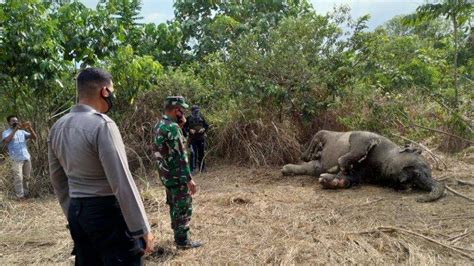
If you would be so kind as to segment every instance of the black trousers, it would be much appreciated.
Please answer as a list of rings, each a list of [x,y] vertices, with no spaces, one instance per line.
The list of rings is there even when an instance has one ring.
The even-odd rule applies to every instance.
[[[205,153],[205,141],[204,139],[200,140],[193,140],[191,139],[190,143],[192,148],[191,169],[191,171],[196,170],[200,171],[205,169],[204,157]]]
[[[68,220],[70,232],[74,243],[75,265],[143,265],[144,243],[143,239],[134,239],[130,235],[117,201],[114,196],[109,196],[105,197],[81,198],[72,198],[70,204],[68,214]]]

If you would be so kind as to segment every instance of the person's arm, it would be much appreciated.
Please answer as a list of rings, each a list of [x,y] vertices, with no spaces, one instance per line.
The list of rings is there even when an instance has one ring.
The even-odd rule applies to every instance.
[[[2,133],[2,140],[6,146],[7,145],[13,140],[13,139],[18,129],[18,126],[14,127],[16,128],[13,128],[9,135]]]
[[[202,121],[203,125],[203,126],[199,131],[199,133],[203,134],[204,132],[208,130],[209,126],[204,118],[204,117],[201,116]]]
[[[29,139],[36,140],[37,138],[37,136],[30,123],[28,122],[27,122],[23,124],[23,128],[30,134],[27,134],[28,138]]]
[[[161,165],[164,159],[160,149],[164,144],[166,139],[165,140],[165,135],[163,131],[164,130],[160,128],[160,121],[155,127],[154,132],[154,136],[153,147],[154,155],[158,169],[160,169],[160,165]]]
[[[208,130],[209,126],[204,117],[202,117],[203,123],[203,127],[205,130],[206,132]]]
[[[63,212],[67,219],[70,199],[69,194],[68,178],[67,177],[62,166],[61,165],[52,148],[51,139],[48,142],[48,158],[50,174],[50,179],[55,193],[62,208]]]
[[[191,195],[195,194],[196,190],[196,185],[192,178],[192,177],[189,164],[189,160],[187,155],[186,148],[183,141],[183,136],[181,136],[181,131],[177,128],[176,127],[176,131],[172,130],[170,132],[170,141],[174,142],[174,144],[170,145],[179,155],[180,175],[186,177],[188,187]]]
[[[185,145],[183,141],[184,138],[180,129],[176,127],[177,128],[171,128],[169,132],[168,133],[170,144],[170,148],[175,150],[174,151],[179,155],[180,176],[186,176],[187,180],[188,181],[192,179],[189,163],[189,160],[187,154]]]
[[[131,235],[136,238],[144,236],[146,238],[147,233],[151,232],[143,204],[138,190],[130,172],[127,159],[124,145],[119,131],[115,123],[111,121],[108,121],[100,126],[98,130],[97,146],[100,160],[111,188],[119,203],[124,218]]]

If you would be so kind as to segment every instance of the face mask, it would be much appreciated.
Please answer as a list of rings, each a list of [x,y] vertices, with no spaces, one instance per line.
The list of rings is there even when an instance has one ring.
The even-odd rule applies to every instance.
[[[200,110],[198,109],[196,109],[192,111],[192,116],[195,118],[199,117],[200,113]]]
[[[102,98],[106,101],[108,105],[108,109],[103,113],[107,113],[112,109],[113,105],[113,101],[115,98],[112,92],[107,88],[106,89],[109,93],[110,94],[106,97],[104,97],[101,93]]]

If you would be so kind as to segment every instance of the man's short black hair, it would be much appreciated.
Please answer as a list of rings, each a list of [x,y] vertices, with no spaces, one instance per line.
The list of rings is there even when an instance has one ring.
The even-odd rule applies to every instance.
[[[81,71],[77,77],[77,87],[78,93],[80,98],[94,95],[99,89],[105,86],[110,86],[112,79],[112,75],[108,72],[100,68],[90,67],[91,68],[86,68]]]
[[[7,118],[7,122],[9,123],[12,118],[17,118],[17,116],[15,115],[9,115]]]

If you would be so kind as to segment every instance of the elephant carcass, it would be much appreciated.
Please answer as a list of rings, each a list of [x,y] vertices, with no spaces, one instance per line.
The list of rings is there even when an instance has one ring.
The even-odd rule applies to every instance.
[[[432,179],[430,166],[422,156],[420,150],[410,147],[401,148],[387,138],[371,132],[362,131],[336,132],[323,130],[316,133],[301,157],[305,163],[299,165],[291,164],[285,165],[282,170],[282,175],[311,175],[320,177],[319,181],[324,188],[346,188],[361,182],[375,183],[397,187],[403,187],[411,185],[426,191],[431,191],[428,195],[420,196],[417,201],[422,202],[435,201],[444,195],[444,186],[438,182]]]

